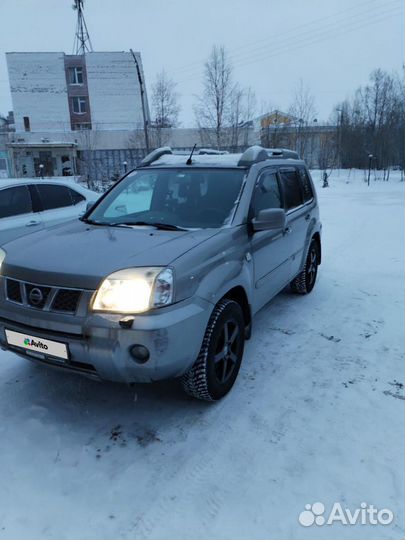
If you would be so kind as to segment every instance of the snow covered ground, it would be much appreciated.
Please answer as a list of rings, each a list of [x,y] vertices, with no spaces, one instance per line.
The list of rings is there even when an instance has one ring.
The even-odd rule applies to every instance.
[[[173,382],[135,388],[96,382],[36,366],[8,353],[0,352],[0,539],[51,538],[82,539],[151,538],[155,539],[404,538],[404,370],[403,359],[404,300],[403,283],[404,241],[403,195],[405,186],[394,172],[389,182],[372,182],[367,188],[361,175],[342,171],[332,174],[329,190],[318,188],[323,222],[323,262],[313,294],[303,297],[284,292],[258,314],[237,383],[229,396],[217,405],[189,400]],[[307,503],[322,502],[329,511],[335,501],[354,511],[362,502],[393,511],[394,519],[390,525],[330,525],[303,527],[297,520]],[[315,172],[316,185],[320,186],[320,174]]]

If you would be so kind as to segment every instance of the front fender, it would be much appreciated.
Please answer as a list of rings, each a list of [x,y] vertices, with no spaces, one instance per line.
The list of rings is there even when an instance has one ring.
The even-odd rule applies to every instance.
[[[249,301],[252,295],[253,277],[253,262],[247,254],[249,247],[249,240],[246,226],[234,227],[236,228],[223,229],[219,234],[214,236],[206,242],[192,250],[176,261],[175,269],[177,286],[176,301],[195,295],[215,305],[229,290],[236,286],[243,286]]]

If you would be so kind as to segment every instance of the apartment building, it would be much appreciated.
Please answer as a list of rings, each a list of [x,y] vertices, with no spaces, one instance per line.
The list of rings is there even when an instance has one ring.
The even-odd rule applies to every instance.
[[[8,145],[12,160],[15,176],[53,176],[77,174],[80,167],[78,161],[79,153],[103,149],[97,143],[96,133],[107,132],[107,138],[114,140],[114,132],[138,130],[143,127],[143,116],[140,86],[135,62],[131,52],[90,52],[83,55],[67,55],[62,52],[10,52],[6,54],[15,122],[15,132]],[[135,54],[143,77],[143,71],[140,52]],[[91,138],[82,132],[92,131]],[[146,114],[149,115],[146,99]],[[92,148],[87,143],[91,139]]]

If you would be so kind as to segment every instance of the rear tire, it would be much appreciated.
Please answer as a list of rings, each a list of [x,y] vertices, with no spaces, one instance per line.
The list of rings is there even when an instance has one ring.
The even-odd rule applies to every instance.
[[[245,338],[245,324],[242,310],[239,304],[233,300],[223,299],[215,306],[208,323],[200,352],[195,363],[189,371],[185,373],[181,379],[183,388],[187,394],[198,399],[208,401],[216,401],[225,396],[231,389],[237,377],[242,360]]]
[[[290,284],[292,291],[299,294],[308,294],[313,290],[316,280],[319,261],[319,247],[316,240],[312,240],[310,244],[306,260],[303,269]]]

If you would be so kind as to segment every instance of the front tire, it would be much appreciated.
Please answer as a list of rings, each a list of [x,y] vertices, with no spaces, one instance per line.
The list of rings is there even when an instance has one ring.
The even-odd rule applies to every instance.
[[[310,244],[305,264],[303,269],[290,284],[292,290],[299,294],[308,294],[313,290],[316,280],[319,263],[319,247],[316,240],[312,240]]]
[[[233,300],[223,299],[215,306],[208,323],[199,355],[195,363],[189,371],[185,373],[181,379],[182,385],[185,392],[195,398],[207,401],[216,401],[225,396],[231,389],[238,375],[243,355],[245,336],[245,324],[242,310],[239,304]]]

